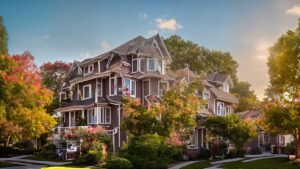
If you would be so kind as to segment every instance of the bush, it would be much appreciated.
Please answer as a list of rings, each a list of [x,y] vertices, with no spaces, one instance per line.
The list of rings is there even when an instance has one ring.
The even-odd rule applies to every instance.
[[[199,157],[201,159],[209,159],[211,157],[211,153],[209,149],[205,148],[201,148],[200,150]]]
[[[100,163],[102,159],[102,154],[97,151],[91,150],[89,151],[85,154],[80,157],[78,157],[78,158],[74,160],[74,164],[77,165],[96,165]]]
[[[157,161],[152,160],[148,160],[144,158],[137,156],[130,156],[130,159],[129,159],[132,163],[135,169],[166,169],[168,168],[167,163],[166,161],[162,160],[155,160]]]
[[[233,150],[230,150],[226,157],[227,158],[236,158],[237,156],[237,150],[235,149],[231,149]]]
[[[20,149],[12,147],[6,147],[0,146],[0,157],[10,157],[19,155],[23,155],[34,154],[35,150],[33,149]]]
[[[58,156],[56,154],[56,145],[54,144],[49,144],[45,146],[38,150],[37,155],[37,157],[43,159],[54,160],[58,158]]]
[[[254,154],[252,155],[258,154],[262,154],[261,150],[259,149],[261,148],[256,147],[255,148],[251,148],[249,152],[249,154]]]
[[[121,158],[117,157],[108,162],[107,167],[107,169],[132,169],[133,167],[132,163],[128,160],[124,158]]]

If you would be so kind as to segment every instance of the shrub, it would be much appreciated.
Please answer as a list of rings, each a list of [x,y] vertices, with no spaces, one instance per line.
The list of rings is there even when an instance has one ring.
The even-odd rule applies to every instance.
[[[132,169],[133,167],[132,163],[128,160],[124,158],[121,158],[118,157],[114,158],[110,161],[109,161],[107,165],[107,169]]]
[[[74,164],[77,165],[96,165],[100,163],[102,159],[102,154],[100,152],[93,150],[91,150],[89,151],[85,154],[80,157],[78,157],[78,158],[74,160]]]
[[[256,147],[255,148],[251,148],[249,152],[249,154],[262,154],[261,150],[259,149],[261,148]]]
[[[233,150],[230,150],[226,157],[227,158],[233,158],[237,157],[237,150],[235,149],[231,149]]]
[[[135,169],[166,169],[168,168],[167,163],[166,161],[162,160],[155,160],[157,161],[152,160],[148,160],[144,158],[137,156],[130,156],[130,159],[129,159],[132,163]]]
[[[54,144],[49,144],[45,146],[38,150],[37,155],[38,158],[45,159],[53,160],[58,158],[58,156],[56,154],[56,145]]]
[[[209,159],[211,157],[211,153],[209,149],[205,148],[201,148],[200,150],[199,157],[201,159]]]

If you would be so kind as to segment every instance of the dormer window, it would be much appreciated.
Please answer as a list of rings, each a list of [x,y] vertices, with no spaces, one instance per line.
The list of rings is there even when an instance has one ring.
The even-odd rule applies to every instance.
[[[84,68],[84,74],[88,74],[93,72],[94,70],[94,65],[93,64],[89,65],[89,66]]]
[[[224,92],[230,93],[229,92],[229,84],[228,83],[224,83],[223,86],[223,88]]]
[[[155,71],[155,59],[153,58],[148,58],[147,63],[148,63],[147,66],[148,71]]]

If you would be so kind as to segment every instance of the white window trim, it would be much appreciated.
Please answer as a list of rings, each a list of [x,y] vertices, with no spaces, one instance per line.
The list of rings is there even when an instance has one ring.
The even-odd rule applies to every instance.
[[[112,107],[98,107],[96,117],[97,115],[97,123],[100,124],[111,124],[112,115],[111,108]],[[107,114],[106,110],[108,109],[110,110],[109,113],[110,111],[109,116],[109,121],[105,121],[107,120],[106,112]],[[103,121],[102,119],[103,117]]]
[[[117,77],[113,76],[115,77],[109,77],[109,96],[116,96],[117,94]],[[111,79],[114,79],[114,89],[112,94],[111,87]]]
[[[67,99],[66,92],[64,91],[62,91],[59,93],[60,103],[62,100],[66,100]],[[63,99],[61,96],[63,93],[65,96]]]
[[[132,59],[132,73],[136,73],[140,71],[140,67],[139,60],[137,57],[134,59]],[[133,70],[133,62],[136,61],[137,63],[136,67],[136,71]]]
[[[195,140],[195,144],[190,144],[186,147],[189,149],[198,149],[198,131],[196,128],[194,134]],[[192,139],[192,136],[190,136],[190,143]]]
[[[92,98],[92,89],[91,84],[87,84],[89,85],[84,85],[82,89],[83,89],[83,93],[82,100],[84,100]],[[85,87],[89,87],[89,97],[85,98],[85,89],[84,91]]]
[[[96,93],[97,91],[97,96],[99,97],[103,97],[103,84],[101,82],[97,82],[97,89]],[[99,85],[102,87],[99,89],[98,85]],[[100,90],[100,96],[99,94],[98,90],[99,91]]]
[[[206,89],[204,89],[202,93],[204,101],[205,100],[211,99],[210,98],[210,91]],[[203,94],[208,94],[208,97],[207,98],[203,96],[206,96]]]
[[[98,73],[101,73],[101,61],[98,61]]]
[[[97,124],[97,113],[95,113],[95,111],[98,109],[95,108],[91,108],[93,109],[88,109],[87,112],[87,124]],[[94,116],[93,117],[92,115],[93,119],[91,122],[90,116],[90,112],[91,110],[93,114],[94,111]]]
[[[166,81],[158,81],[158,92],[157,96],[160,97],[161,97],[164,95],[160,95],[160,83],[166,83],[167,84],[166,89],[167,91],[169,88],[169,83]]]
[[[223,102],[217,102],[217,115],[220,116],[224,116],[226,112],[225,111],[225,107],[224,106],[225,106]],[[222,106],[223,108],[224,109],[220,109],[224,111],[224,115],[220,114],[222,113],[220,112],[218,107],[220,106],[218,105],[224,105]]]
[[[226,115],[230,115],[232,113],[231,110],[232,112],[231,106],[227,106],[226,109]],[[228,110],[230,111],[227,111]]]
[[[136,88],[136,81],[131,79],[125,78],[124,77],[123,83],[124,89],[125,87],[125,81],[128,80],[129,80],[130,84],[128,91],[129,90],[130,97],[136,98],[136,91],[137,93]],[[132,88],[133,88],[132,83],[133,81],[134,83],[134,87],[135,91],[134,89],[134,94],[131,94]]]
[[[147,71],[151,72],[152,71],[156,71],[157,70],[156,67],[156,62],[155,58],[148,57],[147,60]],[[149,69],[149,62],[150,64],[149,60],[153,60],[154,62],[154,69],[152,70]]]
[[[84,68],[84,75],[86,75],[91,74],[94,70],[94,63],[93,63],[87,66],[87,72],[85,72],[86,69]],[[92,67],[92,69],[90,72],[90,67]]]

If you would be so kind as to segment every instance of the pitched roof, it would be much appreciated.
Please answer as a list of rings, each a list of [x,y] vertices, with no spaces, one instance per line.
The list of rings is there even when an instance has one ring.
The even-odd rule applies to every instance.
[[[238,99],[233,95],[229,93],[225,92],[214,87],[210,88],[210,90],[215,94],[217,98],[222,100],[227,101],[231,103],[238,103]]]
[[[207,80],[209,81],[218,82],[222,82],[222,83],[226,81],[229,77],[231,75],[226,74],[212,73],[211,73],[207,76]]]
[[[261,115],[262,117],[262,110],[253,110],[249,111],[237,112],[236,115],[238,115],[240,118],[245,119],[249,118],[254,119],[256,119],[260,117]]]

